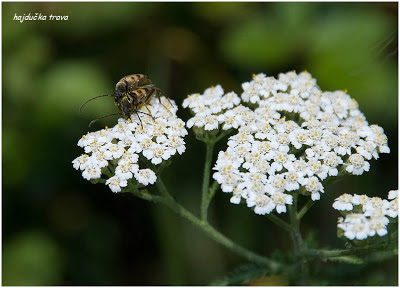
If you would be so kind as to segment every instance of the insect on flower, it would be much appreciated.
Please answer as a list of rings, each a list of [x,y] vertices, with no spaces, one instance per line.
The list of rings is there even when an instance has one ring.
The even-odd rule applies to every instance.
[[[155,86],[147,76],[143,74],[134,74],[123,77],[116,85],[114,94],[101,95],[90,99],[81,105],[80,110],[89,102],[97,98],[110,96],[114,97],[115,103],[119,110],[119,113],[115,113],[100,117],[90,122],[89,127],[98,120],[115,115],[120,115],[126,120],[130,119],[132,114],[137,114],[142,127],[142,122],[138,113],[148,115],[154,119],[148,106],[150,101],[153,96],[157,97],[161,105],[169,111],[168,108],[163,105],[160,97],[164,96],[168,101],[172,105],[168,98],[159,88]],[[143,106],[147,109],[148,113],[138,110]]]

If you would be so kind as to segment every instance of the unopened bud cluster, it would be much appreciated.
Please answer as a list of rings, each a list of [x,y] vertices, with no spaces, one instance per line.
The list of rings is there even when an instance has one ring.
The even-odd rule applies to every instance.
[[[187,133],[184,122],[176,116],[177,106],[169,101],[163,96],[160,103],[158,99],[153,98],[147,105],[150,110],[140,108],[138,115],[132,114],[132,119],[127,120],[120,118],[116,126],[85,134],[78,142],[78,146],[84,148],[85,153],[72,161],[74,168],[82,170],[82,177],[88,180],[106,179],[106,183],[113,192],[120,192],[122,188],[128,186],[129,181],[136,185],[146,186],[155,182],[157,178],[155,171],[148,169],[142,160],[151,161],[152,164],[157,165],[168,159],[177,153],[181,154],[186,150],[183,138]],[[147,114],[151,113],[152,117]]]
[[[387,226],[391,221],[398,216],[398,190],[391,190],[388,194],[388,200],[377,197],[369,197],[365,195],[356,195],[344,194],[337,198],[333,204],[333,208],[342,212],[343,216],[339,218],[337,226],[341,235],[351,240],[364,240],[369,237],[377,235],[382,237],[388,233]]]
[[[279,75],[278,79],[261,74],[253,75],[253,80],[242,84],[243,91],[240,98],[233,92],[225,93],[220,85],[206,89],[203,94],[193,94],[183,101],[183,107],[189,107],[194,116],[186,122],[189,129],[193,126],[204,131],[237,129],[237,133],[229,138],[227,150],[219,152],[213,177],[221,186],[222,191],[232,193],[231,202],[238,205],[242,199],[258,214],[268,214],[275,210],[279,213],[286,212],[286,206],[293,203],[292,193],[298,191],[316,201],[324,191],[324,180],[345,173],[360,175],[369,170],[369,160],[378,158],[380,153],[389,153],[386,136],[382,128],[376,125],[369,125],[365,117],[358,108],[358,103],[348,95],[346,91],[323,92],[309,73],[305,72],[298,74],[290,72]]]

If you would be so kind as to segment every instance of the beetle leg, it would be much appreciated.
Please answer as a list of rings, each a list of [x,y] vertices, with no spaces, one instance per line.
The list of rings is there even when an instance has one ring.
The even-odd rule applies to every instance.
[[[154,88],[154,92],[150,95],[150,98],[154,96],[156,96],[158,98],[159,102],[166,110],[172,114],[172,112],[164,105],[163,104],[161,100],[161,96],[164,96],[167,100],[169,103],[169,105],[173,106],[168,97],[158,88],[153,84],[150,84],[140,87],[143,88],[149,87]]]
[[[141,124],[141,130],[143,130],[143,126],[142,121],[139,115],[139,113],[136,113],[137,116]]]
[[[155,120],[151,113],[150,109],[147,107],[145,103],[143,103],[143,105],[147,110],[149,112],[148,116],[149,114],[155,123]]]
[[[162,104],[161,97],[159,96],[164,96],[168,101],[170,106],[171,105],[172,107],[172,104],[168,98],[161,90],[157,88],[156,92],[155,93],[158,99],[160,104],[169,112],[170,112],[172,116],[172,113],[166,106]]]

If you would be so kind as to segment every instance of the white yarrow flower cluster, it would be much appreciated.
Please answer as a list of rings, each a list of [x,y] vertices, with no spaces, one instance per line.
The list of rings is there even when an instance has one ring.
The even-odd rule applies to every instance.
[[[237,128],[239,124],[233,117],[229,109],[231,109],[239,104],[241,100],[233,91],[224,95],[224,91],[220,85],[206,89],[202,95],[198,94],[189,95],[182,103],[183,108],[189,108],[195,116],[189,119],[187,122],[188,129],[194,126],[209,131],[218,129],[220,123],[226,123],[222,129],[227,130],[233,127]],[[223,112],[227,111],[227,113]]]
[[[203,94],[193,94],[183,101],[183,107],[188,107],[195,116],[186,123],[189,128],[193,126],[207,130],[222,130],[237,129],[237,134],[230,137],[227,150],[219,152],[213,177],[221,186],[223,192],[233,193],[231,203],[239,204],[243,198],[249,207],[253,207],[256,214],[267,214],[275,210],[279,213],[286,212],[286,205],[292,205],[292,191],[299,190],[302,194],[309,195],[313,201],[319,200],[324,190],[324,180],[345,172],[359,176],[370,169],[369,160],[378,158],[380,153],[390,153],[386,137],[382,128],[376,125],[369,125],[364,116],[358,108],[358,103],[344,91],[323,92],[309,73],[303,72],[299,74],[289,72],[279,75],[278,79],[261,74],[253,75],[253,80],[242,84],[243,91],[240,98],[233,92],[225,94],[220,85],[206,89]]]
[[[107,128],[97,131],[88,133],[81,138],[78,142],[78,146],[84,148],[85,153],[72,161],[74,168],[82,171],[82,177],[88,180],[104,178],[113,173],[113,176],[108,178],[105,182],[113,192],[120,192],[122,188],[127,186],[129,181],[133,181],[144,186],[155,183],[157,177],[154,171],[144,166],[140,161],[140,156],[145,158],[153,164],[157,165],[170,158],[177,153],[182,154],[186,148],[183,138],[187,133],[184,122],[176,116],[177,107],[171,99],[172,106],[165,97],[161,97],[161,104],[157,98],[153,98],[148,105],[151,110],[141,108],[139,116],[143,124],[142,126],[137,115],[132,114],[132,120],[118,119],[118,124],[111,128]],[[151,114],[153,118],[143,113]]]
[[[369,197],[365,195],[356,195],[344,194],[337,198],[333,204],[333,208],[340,211],[343,211],[344,217],[339,218],[337,227],[342,231],[345,237],[351,240],[364,240],[369,237],[377,235],[382,237],[387,234],[387,226],[391,219],[397,218],[398,214],[398,190],[391,190],[388,195],[388,200],[377,197]]]

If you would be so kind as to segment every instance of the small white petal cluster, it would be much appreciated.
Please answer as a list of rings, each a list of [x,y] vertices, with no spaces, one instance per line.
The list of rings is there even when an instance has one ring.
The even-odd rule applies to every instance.
[[[358,108],[358,103],[343,91],[323,92],[309,73],[303,72],[299,74],[289,72],[279,75],[278,79],[261,74],[253,75],[253,80],[242,84],[243,92],[240,99],[234,92],[225,93],[220,85],[206,89],[203,94],[193,94],[183,101],[183,107],[188,107],[195,116],[186,123],[189,128],[193,126],[207,130],[222,130],[237,129],[237,134],[230,137],[227,150],[219,152],[213,177],[221,186],[223,192],[233,193],[231,203],[239,204],[243,198],[249,207],[253,207],[256,214],[269,214],[275,209],[278,213],[286,212],[286,205],[292,205],[292,193],[297,190],[316,201],[324,191],[323,181],[329,177],[338,176],[341,171],[356,175],[360,175],[369,170],[369,160],[379,158],[378,153],[390,153],[386,137],[382,128],[376,125],[369,125],[365,117]]]
[[[220,123],[225,123],[222,129],[227,130],[233,127],[238,129],[239,123],[231,117],[232,110],[231,109],[239,104],[241,100],[233,91],[224,95],[224,91],[220,85],[217,86],[206,89],[202,95],[198,94],[189,95],[182,103],[183,108],[189,108],[195,116],[188,120],[187,123],[188,128],[192,128],[194,126],[209,131],[218,129]]]
[[[382,237],[387,234],[387,226],[391,220],[387,217],[393,218],[397,218],[398,214],[398,190],[391,190],[388,195],[388,200],[377,197],[369,197],[365,195],[356,195],[344,194],[337,198],[333,204],[333,208],[340,211],[344,211],[345,217],[341,217],[339,218],[337,227],[342,231],[345,237],[351,240],[362,240],[377,235]]]
[[[172,106],[165,97],[161,97],[161,104],[157,98],[153,98],[147,106],[150,107],[150,111],[142,107],[138,115],[132,114],[130,122],[122,118],[118,119],[118,124],[111,128],[107,128],[94,132],[90,132],[83,136],[78,142],[78,146],[84,148],[85,153],[72,161],[74,168],[82,171],[82,177],[88,180],[103,178],[108,174],[115,174],[109,178],[105,182],[113,192],[120,192],[122,187],[126,187],[129,181],[133,181],[144,186],[155,183],[157,177],[154,171],[145,167],[140,161],[140,156],[145,158],[155,165],[157,165],[173,156],[177,153],[182,154],[186,148],[183,138],[187,133],[184,122],[176,116],[177,107],[171,99]],[[139,116],[143,124],[142,126],[138,117]],[[151,113],[152,117],[147,114]]]

